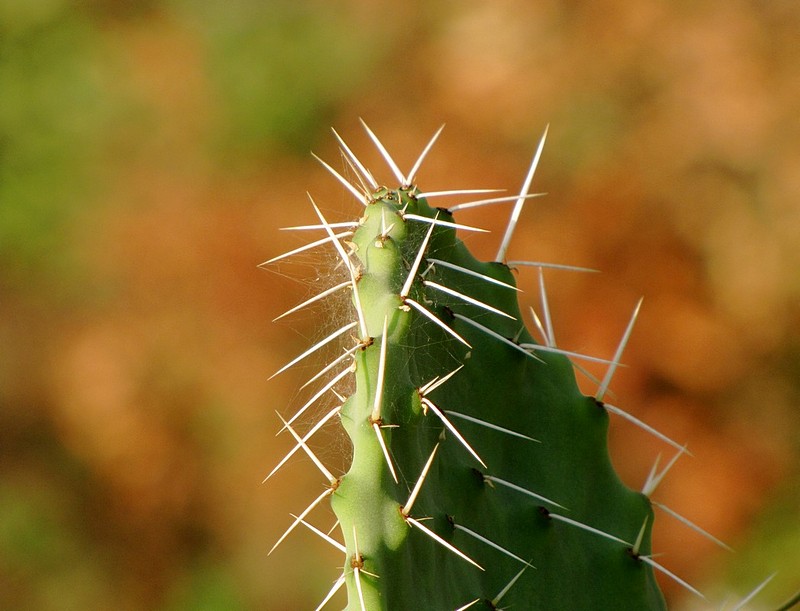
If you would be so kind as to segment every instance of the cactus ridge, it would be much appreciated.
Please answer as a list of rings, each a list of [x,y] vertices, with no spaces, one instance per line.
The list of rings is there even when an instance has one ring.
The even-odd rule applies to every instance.
[[[273,262],[307,249],[333,245],[347,278],[283,314],[279,318],[348,289],[351,294],[351,318],[275,373],[280,373],[336,341],[350,342],[343,353],[305,384],[329,379],[284,425],[297,443],[267,479],[301,448],[313,461],[329,485],[296,517],[273,550],[301,523],[344,553],[344,568],[318,610],[346,585],[349,611],[497,609],[502,605],[518,609],[665,609],[665,603],[654,576],[658,570],[698,595],[703,595],[653,559],[650,541],[654,506],[649,497],[685,448],[604,400],[641,302],[637,306],[614,358],[606,361],[557,348],[544,289],[543,262],[503,261],[513,232],[529,190],[544,143],[543,135],[520,194],[461,203],[449,209],[432,207],[427,201],[443,193],[422,193],[414,184],[416,172],[442,130],[438,130],[405,176],[375,134],[363,124],[400,186],[382,187],[335,131],[343,156],[356,178],[354,185],[324,161],[319,161],[363,206],[358,222],[330,224],[309,195],[319,223],[301,228],[323,230],[326,236],[267,262]],[[609,412],[625,417],[679,450],[660,473],[657,462],[640,493],[622,484],[611,464],[606,446]],[[511,201],[515,204],[495,262],[479,262],[457,236],[457,231],[483,231],[457,222],[452,212],[479,205],[492,205]],[[335,477],[307,445],[312,435],[337,416],[352,442],[352,462],[347,472]],[[530,311],[544,341],[536,342],[522,320],[512,266],[537,266],[545,321]],[[581,365],[571,360],[592,359],[609,365],[595,397],[582,395],[574,378]],[[328,498],[338,519],[342,542],[312,525],[306,518]],[[338,403],[301,436],[293,426],[322,396],[335,395]],[[337,390],[354,379],[355,390],[345,398]],[[487,193],[492,190],[468,190],[463,195]]]

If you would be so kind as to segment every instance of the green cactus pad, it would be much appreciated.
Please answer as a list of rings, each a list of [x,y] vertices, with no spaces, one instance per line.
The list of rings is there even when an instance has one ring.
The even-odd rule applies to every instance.
[[[345,544],[344,570],[337,585],[346,584],[349,611],[408,610],[453,611],[461,609],[622,610],[665,609],[665,602],[655,580],[649,540],[654,515],[648,497],[625,486],[614,471],[607,450],[608,411],[602,402],[579,392],[570,358],[551,346],[537,344],[526,328],[517,301],[514,274],[504,262],[479,262],[456,235],[458,222],[449,211],[432,207],[397,170],[399,189],[381,188],[344,147],[367,188],[349,187],[365,205],[352,234],[339,239],[315,205],[315,209],[347,269],[352,298],[351,317],[334,325],[357,334],[351,353],[355,390],[336,411],[354,447],[350,470],[330,482],[329,496]]]

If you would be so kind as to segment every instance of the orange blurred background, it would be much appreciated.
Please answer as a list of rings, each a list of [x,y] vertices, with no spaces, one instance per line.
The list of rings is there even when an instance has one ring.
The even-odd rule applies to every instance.
[[[688,446],[694,458],[681,458],[654,497],[737,549],[727,552],[660,512],[653,542],[661,563],[717,600],[744,595],[777,570],[752,607],[778,605],[800,587],[800,49],[800,4],[787,1],[699,0],[693,3],[502,1],[419,2],[341,1],[34,0],[0,5],[0,607],[11,609],[267,609],[279,611],[314,608],[338,574],[340,554],[300,528],[268,558],[267,552],[296,514],[323,489],[318,472],[299,457],[263,486],[260,482],[290,447],[274,410],[288,415],[307,395],[297,389],[312,369],[267,378],[321,335],[311,313],[273,324],[269,320],[313,293],[325,257],[259,269],[255,265],[302,242],[278,227],[315,222],[304,192],[310,191],[332,221],[348,218],[358,207],[309,155],[310,149],[343,170],[329,126],[337,129],[380,179],[393,179],[357,123],[363,116],[405,169],[442,122],[448,126],[418,175],[421,189],[519,187],[545,124],[551,130],[533,187],[549,196],[529,202],[508,257],[594,267],[603,274],[545,273],[558,346],[610,358],[640,295],[645,304],[612,388],[615,403]],[[616,418],[610,434],[614,462],[627,484],[640,489],[657,455],[670,459],[671,448]],[[465,211],[460,220],[492,229],[490,236],[464,236],[481,257],[493,258],[504,227],[505,208]],[[346,466],[347,442],[331,427],[314,446],[333,465]],[[715,609],[663,579],[671,609]],[[540,309],[536,274],[521,269],[522,301]]]

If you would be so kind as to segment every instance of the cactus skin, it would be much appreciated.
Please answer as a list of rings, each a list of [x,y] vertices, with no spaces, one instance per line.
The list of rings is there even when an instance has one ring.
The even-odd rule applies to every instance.
[[[348,611],[494,609],[665,609],[648,557],[653,513],[648,497],[626,487],[614,472],[607,452],[608,413],[601,402],[578,391],[571,362],[561,353],[540,351],[524,325],[513,288],[488,281],[489,277],[515,287],[514,275],[504,262],[477,262],[449,224],[456,221],[447,210],[432,208],[408,180],[398,189],[375,188],[367,197],[363,217],[341,253],[352,271],[356,348],[353,358],[355,388],[338,413],[354,448],[350,471],[332,480],[328,495],[347,548],[341,582],[347,583]],[[447,380],[430,391],[424,386],[455,371]],[[462,297],[475,299],[510,316],[504,316]],[[436,447],[424,480],[417,484]],[[415,485],[417,494],[409,511],[407,507]],[[441,321],[435,323],[421,308]]]

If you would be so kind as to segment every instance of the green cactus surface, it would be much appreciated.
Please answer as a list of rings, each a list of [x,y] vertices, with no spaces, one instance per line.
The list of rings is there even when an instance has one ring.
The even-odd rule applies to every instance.
[[[477,261],[456,234],[471,229],[458,224],[451,210],[432,207],[414,183],[417,166],[405,177],[371,131],[367,130],[394,171],[399,188],[381,187],[341,140],[358,187],[324,164],[363,204],[358,220],[344,225],[329,223],[312,200],[323,238],[312,244],[335,249],[346,278],[322,298],[339,291],[351,291],[349,316],[336,323],[337,330],[300,357],[307,358],[320,346],[340,340],[346,352],[320,378],[320,392],[283,424],[298,441],[293,451],[303,450],[313,458],[329,484],[287,530],[310,522],[314,508],[328,499],[339,521],[340,538],[323,535],[344,553],[343,570],[320,608],[345,584],[349,611],[405,610],[452,611],[463,609],[620,610],[664,609],[666,604],[655,580],[655,569],[672,575],[651,557],[652,504],[648,496],[657,482],[654,476],[640,493],[625,486],[615,472],[607,450],[608,411],[621,412],[601,400],[620,353],[608,363],[609,373],[596,397],[583,396],[576,382],[572,355],[554,347],[542,325],[543,339],[538,343],[527,330],[518,304],[513,262],[505,262],[505,248],[527,193],[544,141],[543,137],[521,195],[486,203],[512,202],[515,210],[496,262]],[[333,475],[305,443],[324,424],[338,417],[352,443],[352,462],[346,474]],[[336,407],[303,434],[295,430],[315,400],[330,393],[337,395]],[[356,388],[345,398],[337,389]]]

